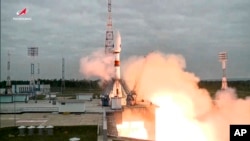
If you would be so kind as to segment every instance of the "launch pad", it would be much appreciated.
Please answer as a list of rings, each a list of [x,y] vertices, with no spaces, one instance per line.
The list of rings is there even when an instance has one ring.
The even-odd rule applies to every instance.
[[[155,140],[155,106],[151,104],[144,103],[140,103],[132,106],[123,106],[122,109],[118,110],[107,110],[106,114],[104,115],[107,116],[102,119],[106,119],[107,127],[106,132],[108,137],[123,138],[137,139],[150,140]]]
[[[155,108],[157,107],[150,102],[142,101],[136,101],[137,94],[134,91],[129,89],[126,83],[123,79],[116,79],[120,78],[119,73],[116,73],[118,77],[104,83],[104,88],[101,97],[102,106],[104,107],[103,126],[104,134],[104,141],[106,140],[107,136],[119,138],[123,137],[127,138],[151,140],[155,140]],[[143,135],[140,134],[143,133]]]
[[[102,102],[102,106],[111,106],[112,109],[119,109],[123,108],[120,106],[126,106],[124,105],[130,106],[135,105],[136,95],[134,92],[130,91],[124,80],[120,79],[120,80],[111,79],[113,80],[107,81],[103,84],[104,89],[101,95]],[[120,91],[117,91],[116,86],[117,85],[121,85],[117,87],[121,88],[120,89]],[[121,97],[119,97],[115,94],[118,93],[120,93]],[[119,104],[120,102],[122,104]],[[119,103],[117,103],[118,101]]]
[[[144,101],[136,101],[136,93],[130,90],[126,84],[124,80],[120,79],[119,80],[113,79],[104,83],[104,89],[101,95],[101,100],[103,108],[105,113],[103,118],[104,122],[103,124],[107,131],[106,132],[108,137],[123,138],[137,139],[150,140],[155,140],[155,110],[156,106],[150,102]],[[120,90],[117,91],[117,82],[119,85]],[[147,136],[140,135],[143,132]],[[143,131],[138,131],[144,129],[146,129]],[[120,95],[115,95],[118,93]]]

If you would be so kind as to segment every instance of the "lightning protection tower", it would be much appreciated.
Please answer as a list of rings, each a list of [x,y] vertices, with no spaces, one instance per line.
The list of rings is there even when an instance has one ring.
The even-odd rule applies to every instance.
[[[106,32],[105,47],[105,54],[109,54],[113,53],[112,51],[114,47],[113,32],[112,25],[112,21],[111,6],[111,0],[108,0],[108,16],[106,28]]]
[[[227,89],[228,86],[227,85],[226,70],[226,65],[227,57],[227,53],[225,52],[220,52],[218,56],[219,56],[219,59],[222,64],[223,75],[222,78],[222,84],[221,89],[223,90]]]
[[[65,90],[65,61],[63,57],[62,60],[62,78],[61,82],[62,80],[61,85],[61,92],[63,95],[63,91]]]
[[[28,47],[28,56],[30,56],[32,60],[31,61],[31,71],[30,86],[30,92],[31,96],[35,98],[35,100],[36,100],[35,84],[34,71],[34,60],[37,55],[38,57],[38,47]],[[36,101],[34,101],[36,102],[38,101]]]
[[[37,75],[37,81],[38,91],[40,91],[40,77],[39,79],[40,71],[40,64],[38,62],[37,66],[38,64]]]
[[[10,54],[8,51],[8,58],[7,67],[8,73],[6,85],[6,94],[12,94],[11,80],[10,77]]]

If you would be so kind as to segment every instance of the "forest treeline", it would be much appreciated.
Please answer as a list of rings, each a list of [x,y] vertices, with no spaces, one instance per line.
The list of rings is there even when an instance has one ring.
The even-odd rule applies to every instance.
[[[228,87],[235,88],[239,91],[249,91],[250,93],[250,80],[246,80],[242,81],[228,81]],[[198,85],[199,85],[200,88],[205,88],[212,91],[215,90],[217,90],[221,88],[221,81],[200,81]]]
[[[72,88],[91,89],[101,89],[101,87],[99,85],[100,80],[85,80],[87,79],[81,80],[77,80],[71,79],[73,80],[65,80],[65,88]],[[229,81],[228,84],[229,87],[236,88],[238,92],[239,91],[243,91],[250,92],[250,80],[246,80],[242,81]],[[221,88],[221,81],[200,81],[198,84],[200,88],[204,88],[210,91],[216,91]],[[53,88],[57,88],[61,87],[62,83],[61,79],[41,79],[40,82],[40,84],[50,84],[50,87]],[[11,81],[12,85],[21,84],[29,84],[29,81],[17,81],[13,80]],[[0,84],[0,88],[5,88],[6,86],[6,81],[1,81]]]
[[[64,81],[65,87],[66,88],[79,88],[94,89],[98,89],[100,88],[98,82],[99,84],[99,80],[75,80],[71,79],[73,80],[66,80]],[[47,79],[40,79],[40,84],[49,84],[51,88],[57,88],[62,86],[62,80],[60,79],[51,79],[53,80]],[[24,81],[19,81],[21,80],[15,81],[17,80],[12,80],[11,83],[13,85],[28,85],[29,83],[29,81],[28,80]],[[6,86],[6,81],[1,81],[0,84],[0,88],[5,88]]]

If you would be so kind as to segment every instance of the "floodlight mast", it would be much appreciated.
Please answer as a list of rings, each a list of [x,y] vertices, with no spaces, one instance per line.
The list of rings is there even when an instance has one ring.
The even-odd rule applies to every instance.
[[[61,85],[61,92],[63,95],[63,93],[65,89],[65,60],[63,56],[62,61],[62,78],[61,82],[62,80]]]
[[[222,64],[222,69],[223,73],[222,80],[222,84],[221,89],[224,90],[228,88],[226,74],[226,66],[227,56],[227,52],[220,52],[218,56],[219,56],[219,60]]]
[[[36,64],[38,65],[37,74],[37,79],[38,91],[40,91],[40,77],[39,79],[40,75],[40,63]]]
[[[28,47],[28,56],[30,56],[32,60],[31,61],[31,71],[30,86],[30,90],[31,96],[35,98],[35,103],[37,103],[35,87],[35,83],[34,70],[35,70],[34,67],[34,60],[37,55],[38,57],[38,47]]]
[[[6,89],[6,94],[12,94],[12,89],[10,75],[10,53],[8,50],[8,57],[7,68],[8,72],[7,76]]]

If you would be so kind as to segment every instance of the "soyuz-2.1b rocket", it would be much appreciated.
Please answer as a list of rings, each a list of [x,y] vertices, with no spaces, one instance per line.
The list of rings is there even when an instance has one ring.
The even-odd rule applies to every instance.
[[[118,97],[120,97],[121,99],[122,95],[120,80],[121,79],[120,72],[120,60],[121,44],[121,37],[119,31],[117,31],[115,41],[115,45],[113,51],[113,53],[115,57],[114,63],[115,71],[115,80],[113,92],[113,96]]]
[[[113,52],[115,56],[114,66],[115,68],[115,79],[120,80],[120,60],[121,44],[121,37],[119,31],[117,31],[116,35],[115,46],[113,50]]]

